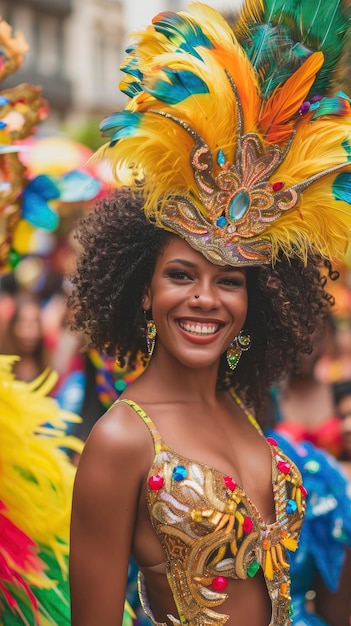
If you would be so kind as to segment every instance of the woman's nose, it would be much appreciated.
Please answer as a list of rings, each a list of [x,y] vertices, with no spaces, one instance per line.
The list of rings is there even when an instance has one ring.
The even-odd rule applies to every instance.
[[[191,307],[200,308],[206,310],[219,307],[219,302],[218,295],[215,287],[211,285],[197,284],[192,291],[191,295],[189,299],[189,303]]]

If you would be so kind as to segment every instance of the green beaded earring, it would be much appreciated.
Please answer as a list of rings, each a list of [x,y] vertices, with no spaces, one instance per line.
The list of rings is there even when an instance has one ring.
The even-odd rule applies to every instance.
[[[153,353],[155,345],[157,332],[155,323],[153,319],[149,319],[151,320],[146,320],[146,339],[148,356],[151,357]]]
[[[230,345],[226,353],[226,357],[230,370],[234,370],[237,366],[241,356],[242,352],[249,350],[251,346],[251,337],[246,331],[242,330],[233,340]]]

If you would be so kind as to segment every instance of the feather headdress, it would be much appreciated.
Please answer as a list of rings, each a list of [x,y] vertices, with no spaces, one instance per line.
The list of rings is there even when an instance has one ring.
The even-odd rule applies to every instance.
[[[145,31],[137,33],[122,69],[127,74],[119,87],[130,99],[125,109],[105,119],[101,126],[104,135],[110,137],[110,143],[101,150],[109,158],[118,183],[137,188],[145,195],[145,215],[159,226],[178,234],[213,262],[219,264],[244,265],[274,262],[281,250],[288,256],[297,255],[305,259],[309,248],[327,258],[343,256],[351,230],[351,99],[341,91],[334,92],[349,27],[349,15],[340,0],[312,3],[308,0],[247,0],[233,30],[217,11],[202,3],[194,3],[184,12],[159,14]]]

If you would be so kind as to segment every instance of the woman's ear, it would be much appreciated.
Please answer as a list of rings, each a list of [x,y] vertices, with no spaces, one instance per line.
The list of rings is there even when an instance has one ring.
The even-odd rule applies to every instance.
[[[152,301],[151,296],[151,290],[150,286],[147,286],[144,291],[143,293],[142,300],[142,306],[145,312],[146,311],[150,309],[151,309],[151,305]]]

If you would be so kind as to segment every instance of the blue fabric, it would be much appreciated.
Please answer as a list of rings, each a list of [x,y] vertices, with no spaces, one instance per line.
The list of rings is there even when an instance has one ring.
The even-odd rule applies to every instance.
[[[350,486],[341,472],[338,463],[326,453],[305,442],[294,446],[283,436],[272,431],[266,434],[275,438],[281,448],[295,463],[301,471],[304,485],[308,492],[307,501],[306,517],[302,527],[298,550],[291,554],[291,569],[292,583],[291,590],[294,610],[292,622],[294,626],[328,626],[321,618],[306,611],[304,599],[307,592],[311,589],[314,576],[318,571],[330,591],[336,591],[345,556],[345,545],[351,546],[351,499]]]

